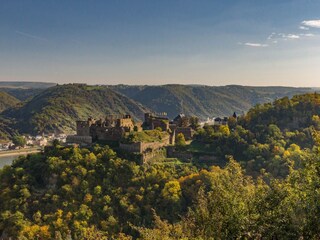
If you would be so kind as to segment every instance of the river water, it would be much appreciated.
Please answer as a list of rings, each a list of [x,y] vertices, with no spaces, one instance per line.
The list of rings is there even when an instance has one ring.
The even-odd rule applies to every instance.
[[[19,157],[18,155],[13,155],[15,156],[0,156],[0,169],[4,167],[2,166],[8,165],[12,165],[10,164],[14,161],[13,160]]]

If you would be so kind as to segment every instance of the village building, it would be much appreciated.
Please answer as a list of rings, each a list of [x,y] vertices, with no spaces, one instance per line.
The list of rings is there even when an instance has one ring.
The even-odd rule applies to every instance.
[[[14,146],[12,141],[5,141],[1,143],[0,144],[0,151],[7,150],[8,150],[12,147],[10,146]]]
[[[222,117],[224,118],[216,117],[218,118],[214,118],[214,125],[227,125],[228,123],[228,117]]]

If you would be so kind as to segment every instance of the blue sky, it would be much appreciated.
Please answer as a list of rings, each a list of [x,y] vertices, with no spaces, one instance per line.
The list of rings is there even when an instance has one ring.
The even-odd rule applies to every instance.
[[[0,81],[48,81],[61,83],[76,82],[95,84],[163,84],[170,83],[220,85],[234,84],[249,85],[320,86],[320,0],[240,0],[236,1],[226,0],[158,0],[94,0],[90,1],[78,0],[2,0],[0,7]]]

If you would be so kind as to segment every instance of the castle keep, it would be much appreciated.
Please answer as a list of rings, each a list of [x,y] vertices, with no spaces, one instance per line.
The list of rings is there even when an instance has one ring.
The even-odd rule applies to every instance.
[[[73,136],[67,136],[67,142],[72,143],[76,143],[84,145],[90,144],[94,141],[120,141],[125,134],[130,132],[134,130],[134,128],[139,129],[139,126],[135,126],[134,122],[130,115],[109,115],[103,120],[97,120],[90,118],[86,121],[76,121],[76,128],[77,134]]]

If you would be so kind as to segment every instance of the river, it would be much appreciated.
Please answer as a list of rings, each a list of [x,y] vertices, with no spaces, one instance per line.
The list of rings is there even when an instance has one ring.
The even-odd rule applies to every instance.
[[[17,157],[21,156],[34,153],[40,152],[40,149],[34,148],[30,149],[26,149],[15,151],[17,150],[11,151],[1,152],[0,155],[0,169],[4,167],[3,166],[7,165],[11,165],[14,159],[19,158]]]
[[[12,156],[0,156],[0,169],[4,167],[3,166],[7,165],[11,165],[11,163],[12,163],[14,159],[18,158],[18,156],[16,155]]]

